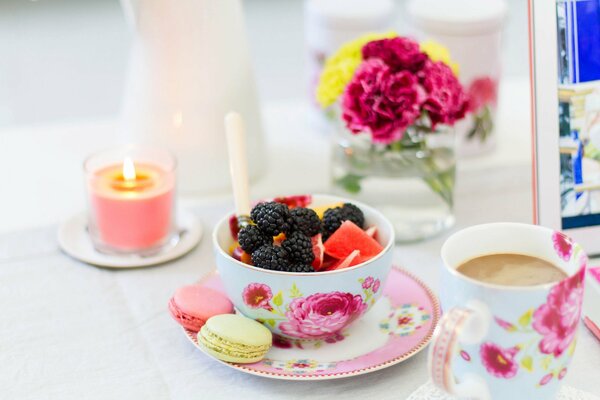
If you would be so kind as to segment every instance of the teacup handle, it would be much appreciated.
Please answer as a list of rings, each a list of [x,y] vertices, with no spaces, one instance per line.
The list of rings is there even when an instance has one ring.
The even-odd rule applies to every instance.
[[[460,382],[456,381],[452,371],[452,362],[457,350],[458,343],[467,344],[473,344],[481,342],[486,335],[489,327],[491,316],[486,306],[478,301],[469,303],[469,308],[452,308],[443,315],[435,331],[429,350],[429,372],[433,383],[448,394],[462,398],[468,398],[480,400],[490,400],[491,398],[488,387],[484,380],[475,374],[467,373],[460,377]]]

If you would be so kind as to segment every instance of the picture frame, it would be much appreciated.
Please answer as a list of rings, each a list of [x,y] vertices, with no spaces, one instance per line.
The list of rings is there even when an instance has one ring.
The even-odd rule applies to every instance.
[[[589,254],[595,255],[600,254],[600,0],[528,0],[532,123],[532,145],[534,219],[536,223],[564,232],[582,245]]]

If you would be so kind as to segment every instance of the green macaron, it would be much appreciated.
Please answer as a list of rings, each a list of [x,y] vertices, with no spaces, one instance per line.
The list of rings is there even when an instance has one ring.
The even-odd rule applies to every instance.
[[[272,334],[265,326],[253,320],[237,314],[225,314],[210,317],[198,333],[198,343],[205,351],[216,358],[223,361],[235,363],[254,363],[262,360],[270,348],[272,343]]]

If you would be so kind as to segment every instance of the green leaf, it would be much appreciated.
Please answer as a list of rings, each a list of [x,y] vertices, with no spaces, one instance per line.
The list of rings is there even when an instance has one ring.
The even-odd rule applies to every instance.
[[[533,370],[533,361],[532,357],[528,355],[529,356],[525,356],[521,361],[521,366],[525,369],[530,372]]]
[[[349,193],[355,194],[361,192],[361,187],[360,182],[362,178],[361,176],[352,174],[348,174],[343,177],[336,180],[336,183],[345,189]]]
[[[523,326],[521,327],[526,327],[530,325],[532,318],[533,313],[533,309],[530,309],[521,316],[518,321],[519,325]]]
[[[573,339],[567,350],[567,354],[570,356],[572,356],[575,350],[576,346],[577,339]]]
[[[545,356],[541,361],[541,365],[544,370],[548,370],[549,367],[552,362],[553,359],[552,356]]]
[[[297,287],[295,283],[294,282],[290,291],[290,296],[288,297],[293,298],[302,297],[302,294]]]
[[[268,319],[267,318],[266,323],[272,327],[275,327],[275,320],[273,319]]]
[[[283,304],[283,298],[282,291],[280,291],[274,296],[273,300],[273,304],[274,304],[279,307],[280,306]]]

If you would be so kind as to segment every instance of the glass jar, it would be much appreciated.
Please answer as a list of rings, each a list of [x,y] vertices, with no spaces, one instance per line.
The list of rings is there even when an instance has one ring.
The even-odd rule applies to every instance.
[[[389,218],[395,229],[397,242],[411,242],[425,239],[437,235],[454,225],[453,200],[455,177],[454,133],[451,128],[439,126],[432,132],[423,132],[412,126],[405,132],[402,139],[388,145],[373,143],[369,134],[351,134],[347,129],[340,127],[334,146],[332,158],[332,184],[336,193],[374,206]]]

